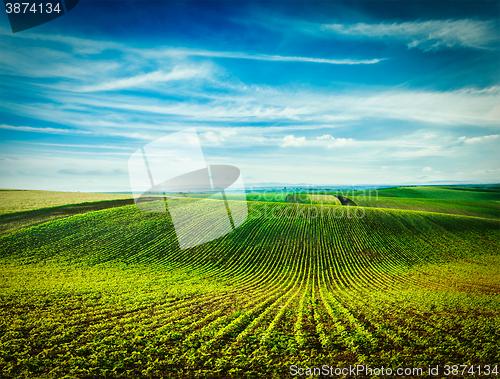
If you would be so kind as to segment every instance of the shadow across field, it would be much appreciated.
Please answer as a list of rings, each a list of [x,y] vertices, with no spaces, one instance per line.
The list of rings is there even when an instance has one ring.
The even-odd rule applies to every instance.
[[[47,222],[75,215],[111,208],[119,207],[134,204],[134,199],[121,199],[119,200],[111,200],[95,202],[85,203],[66,205],[57,207],[40,209],[28,211],[0,215],[0,236],[6,235],[21,229],[33,226]],[[151,201],[158,200],[158,198],[152,197],[141,199],[143,201]]]

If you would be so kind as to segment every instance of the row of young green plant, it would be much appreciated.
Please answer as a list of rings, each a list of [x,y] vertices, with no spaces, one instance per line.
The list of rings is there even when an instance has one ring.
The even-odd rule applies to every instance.
[[[416,302],[409,294],[422,288],[422,279],[413,273],[424,266],[498,250],[498,222],[425,214],[416,219],[413,212],[372,211],[365,219],[316,220],[294,219],[252,219],[232,234],[202,246],[184,252],[170,242],[173,232],[171,223],[156,215],[143,214],[129,207],[48,224],[0,241],[3,249],[2,272],[12,274],[1,297],[2,325],[0,365],[5,376],[67,375],[96,376],[166,376],[235,374],[283,373],[285,362],[313,364],[325,358],[355,362],[399,362],[416,352],[420,354],[412,361],[421,363],[449,359],[467,359],[476,362],[494,358],[494,331],[499,319],[493,307],[478,303],[477,309],[466,316],[458,310],[441,319],[430,311],[429,304],[420,296]],[[55,279],[28,282],[35,272]],[[461,340],[456,324],[467,329],[466,338]],[[449,333],[446,342],[439,344],[443,329]],[[434,356],[433,345],[442,349]],[[459,350],[450,349],[458,341]],[[179,288],[192,288],[183,293]]]

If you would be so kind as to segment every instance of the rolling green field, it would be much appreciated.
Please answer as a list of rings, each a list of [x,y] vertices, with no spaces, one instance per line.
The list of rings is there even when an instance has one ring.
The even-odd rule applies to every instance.
[[[133,195],[129,194],[97,193],[46,191],[22,190],[16,190],[0,189],[0,215],[45,208],[49,208],[67,205],[110,200],[125,199],[131,199]]]
[[[416,198],[458,200],[464,200],[477,201],[481,200],[490,201],[500,201],[500,189],[498,188],[487,189],[483,188],[459,187],[421,186],[423,187],[402,187],[377,190],[380,197]]]
[[[455,200],[433,199],[407,198],[379,197],[368,200],[356,200],[357,206],[367,207],[382,208],[401,209],[443,213],[463,215],[477,217],[493,218],[500,219],[500,202],[496,201],[473,201]]]
[[[339,368],[358,363],[375,367],[422,367],[450,364],[500,365],[500,343],[497,336],[500,324],[500,219],[407,210],[279,203],[281,202],[249,202],[249,217],[243,225],[230,234],[196,247],[180,251],[169,215],[141,212],[132,205],[90,211],[19,229],[0,238],[0,371],[2,377],[120,377],[124,378],[155,377],[290,377],[290,366],[319,367],[324,364]],[[189,205],[194,199],[175,199],[168,200]]]
[[[120,199],[116,200],[109,200],[78,204],[70,204],[48,208],[42,208],[19,212],[8,213],[0,215],[0,236],[8,234],[21,229],[78,214],[87,213],[93,211],[132,204],[134,203],[133,199]],[[40,205],[44,204],[43,201],[37,203]]]
[[[483,188],[441,187],[408,187],[367,191],[356,191],[345,194],[357,203],[358,206],[366,207],[400,209],[453,214],[500,219],[500,191],[498,188],[488,189]]]
[[[341,205],[341,204],[340,200],[336,197],[332,195],[311,194],[307,196],[309,196],[312,204],[318,204],[337,205]]]
[[[402,209],[463,215],[476,217],[495,218],[500,219],[500,188],[488,188],[424,186],[420,187],[404,187],[378,190],[362,191],[339,191],[335,192],[317,191],[307,194],[312,204],[341,205],[336,196],[346,196],[355,202],[357,206],[379,208]],[[268,202],[285,202],[288,193],[293,191],[279,191],[259,192],[243,194],[226,194],[227,199],[232,200],[263,201]],[[190,194],[189,197],[205,197],[209,195]],[[302,194],[306,196],[305,190]]]

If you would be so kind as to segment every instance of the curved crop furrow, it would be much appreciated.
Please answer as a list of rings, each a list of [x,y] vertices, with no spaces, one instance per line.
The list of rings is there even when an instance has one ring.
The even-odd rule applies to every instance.
[[[287,280],[283,279],[278,283],[279,285],[271,292],[265,292],[258,298],[249,303],[244,305],[248,310],[230,322],[218,331],[214,333],[214,328],[209,328],[209,334],[213,337],[201,346],[201,353],[208,349],[225,336],[234,334],[243,327],[241,326],[248,324],[251,319],[265,308],[268,304],[272,303],[275,299],[280,297],[282,287],[285,290],[292,285],[290,278]],[[196,337],[199,339],[203,333],[196,332]],[[187,340],[192,339],[191,335]]]
[[[343,305],[341,300],[340,300],[335,297],[330,293],[327,299],[334,305],[334,309],[346,320],[347,320],[356,333],[356,336],[372,345],[377,343],[372,335],[364,326],[352,313],[349,308]]]
[[[248,325],[252,319],[264,309],[269,305],[283,297],[282,292],[294,287],[294,276],[285,281],[281,280],[281,285],[269,293],[265,293],[260,297],[246,306],[248,310],[235,319],[228,325],[217,333],[207,344],[202,347],[204,350],[208,349],[221,339],[229,335],[237,336],[244,325]]]
[[[329,361],[378,364],[390,356],[391,362],[428,363],[434,353],[452,362],[468,360],[478,364],[484,359],[492,360],[496,354],[494,332],[498,325],[496,264],[499,252],[500,221],[433,213],[325,205],[258,202],[249,204],[249,216],[245,223],[227,235],[181,251],[169,213],[159,214],[139,211],[133,206],[82,214],[20,230],[0,238],[1,319],[0,326],[1,363],[15,376],[42,376],[51,371],[54,376],[87,376],[156,377],[167,376],[220,377],[251,376],[276,377],[283,374],[284,367],[295,362],[306,367]],[[223,220],[194,230],[193,239],[223,226]],[[82,371],[68,372],[73,362],[79,362]],[[189,211],[189,199],[175,200]],[[216,212],[215,205],[207,204],[207,213]],[[104,371],[94,371],[97,364]]]
[[[307,337],[303,327],[303,321],[304,315],[306,311],[305,305],[309,287],[309,283],[311,278],[311,264],[310,266],[311,255],[309,255],[309,263],[307,271],[307,275],[303,276],[302,282],[299,287],[299,290],[303,285],[305,288],[299,302],[296,323],[295,321],[294,328],[294,335],[298,346],[301,347],[307,342]],[[306,281],[304,286],[304,280]]]
[[[279,323],[288,307],[295,297],[299,292],[301,287],[299,285],[299,288],[295,294],[286,301],[286,302],[280,309],[277,313],[264,333],[260,338],[261,343],[265,344],[266,343],[267,343],[273,332],[278,323]],[[308,275],[307,278],[309,277]]]

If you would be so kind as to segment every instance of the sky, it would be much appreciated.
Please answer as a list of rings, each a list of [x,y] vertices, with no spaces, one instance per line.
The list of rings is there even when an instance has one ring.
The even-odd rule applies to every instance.
[[[325,185],[386,185],[440,183],[500,183],[500,1],[477,1],[391,1],[309,2],[294,1],[258,2],[236,1],[103,1],[81,0],[73,10],[51,22],[13,34],[6,14],[0,11],[0,188],[82,191],[130,191],[127,160],[135,151],[154,140],[188,128],[196,127],[207,164],[229,164],[239,168],[245,184],[270,183]]]

